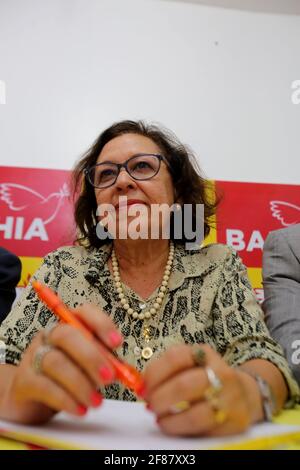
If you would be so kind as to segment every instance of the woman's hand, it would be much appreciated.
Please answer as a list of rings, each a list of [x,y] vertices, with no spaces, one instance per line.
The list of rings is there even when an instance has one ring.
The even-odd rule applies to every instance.
[[[46,338],[43,332],[39,333],[34,339],[24,354],[22,360],[16,370],[9,391],[9,401],[14,404],[15,414],[12,419],[23,422],[36,422],[48,420],[55,412],[63,411],[76,415],[84,415],[90,406],[95,407],[101,405],[102,399],[96,388],[112,382],[114,378],[114,372],[108,361],[101,355],[97,339],[111,349],[118,347],[122,342],[122,337],[110,318],[97,307],[87,303],[74,311],[95,336],[95,340],[90,341],[78,330],[66,324],[58,323],[49,333]],[[40,371],[36,371],[34,365],[45,343],[51,347],[41,356]]]
[[[196,356],[193,347],[185,345],[181,345],[172,348],[165,352],[161,357],[149,364],[145,374],[148,408],[156,414],[158,424],[165,433],[175,435],[197,435],[216,436],[243,432],[258,415],[262,417],[255,380],[238,370],[228,366],[226,362],[208,345],[199,346],[204,353],[204,365],[197,365],[195,361]],[[248,395],[252,392],[258,396],[258,400],[255,405],[259,408],[253,413],[252,407],[253,401]]]

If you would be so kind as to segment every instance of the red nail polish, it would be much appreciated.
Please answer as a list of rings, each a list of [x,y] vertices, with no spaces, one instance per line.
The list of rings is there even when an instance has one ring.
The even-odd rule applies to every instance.
[[[81,416],[84,416],[87,412],[87,407],[86,407],[82,405],[78,405],[77,408],[77,414]]]
[[[114,376],[113,372],[109,368],[105,366],[101,366],[99,370],[99,374],[102,381],[106,383],[107,383],[111,382],[114,378]]]
[[[108,336],[109,342],[111,347],[114,348],[118,346],[122,343],[122,337],[119,332],[113,331],[111,332],[110,332]]]
[[[143,399],[145,399],[146,396],[148,391],[145,385],[143,384],[138,391],[138,396]]]
[[[94,391],[91,396],[91,402],[93,406],[94,407],[99,407],[103,400],[102,396],[98,392]]]
[[[153,410],[150,404],[148,402],[146,405],[146,409],[149,411],[153,411]]]

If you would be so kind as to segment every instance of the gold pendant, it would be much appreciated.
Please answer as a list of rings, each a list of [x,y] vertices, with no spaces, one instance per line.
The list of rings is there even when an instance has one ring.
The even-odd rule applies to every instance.
[[[148,342],[150,339],[150,330],[149,326],[146,326],[143,331],[143,333],[142,333],[145,340],[146,341]]]
[[[144,347],[146,348],[143,348],[142,353],[142,357],[147,360],[150,359],[153,354],[153,352],[152,348],[148,347]]]

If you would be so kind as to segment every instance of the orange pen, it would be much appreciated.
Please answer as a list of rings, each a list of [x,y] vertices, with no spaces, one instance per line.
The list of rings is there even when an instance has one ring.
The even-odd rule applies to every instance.
[[[37,281],[33,281],[32,285],[40,299],[44,302],[51,311],[59,317],[61,321],[67,323],[82,332],[88,340],[96,339],[92,333],[72,312],[52,290],[47,286]],[[132,366],[119,360],[103,345],[100,342],[99,345],[101,352],[114,369],[117,378],[126,386],[136,393],[136,394],[142,398],[145,391],[145,386],[144,381],[140,373]]]

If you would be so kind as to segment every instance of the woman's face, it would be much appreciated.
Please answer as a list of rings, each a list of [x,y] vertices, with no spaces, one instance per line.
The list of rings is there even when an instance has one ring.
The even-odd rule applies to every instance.
[[[128,224],[138,217],[129,214],[138,214],[139,220],[145,228],[143,224],[147,223],[148,227],[157,223],[153,221],[153,205],[160,205],[162,204],[170,206],[174,203],[174,190],[171,176],[165,163],[162,159],[159,172],[155,176],[148,180],[135,180],[122,168],[115,183],[111,187],[100,189],[95,189],[95,193],[98,207],[109,204],[113,207],[117,225],[120,227],[125,224],[127,230]],[[117,137],[108,142],[103,148],[98,158],[97,163],[110,162],[119,163],[123,163],[133,156],[140,153],[153,154],[162,154],[161,149],[149,138],[141,135],[128,133]],[[161,227],[161,219],[157,224]],[[119,206],[121,195],[122,196],[120,208]]]

